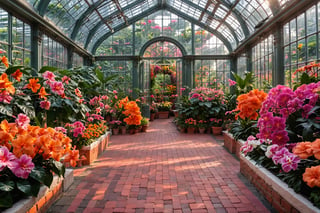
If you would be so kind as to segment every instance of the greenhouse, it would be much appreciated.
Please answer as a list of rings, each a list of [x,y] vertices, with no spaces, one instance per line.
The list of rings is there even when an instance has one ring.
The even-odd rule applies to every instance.
[[[0,212],[47,212],[51,213],[72,212],[307,212],[320,212],[320,0],[313,0],[0,0]]]

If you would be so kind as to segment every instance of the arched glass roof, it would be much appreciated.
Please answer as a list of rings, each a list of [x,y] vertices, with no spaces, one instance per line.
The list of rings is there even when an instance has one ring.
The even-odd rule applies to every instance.
[[[72,39],[90,51],[97,46],[97,43],[102,43],[104,39],[116,32],[157,11],[165,9],[178,16],[205,29],[221,38],[226,45],[235,49],[241,41],[247,38],[254,32],[256,28],[276,13],[285,7],[290,0],[26,0],[39,14],[49,19],[67,35]]]

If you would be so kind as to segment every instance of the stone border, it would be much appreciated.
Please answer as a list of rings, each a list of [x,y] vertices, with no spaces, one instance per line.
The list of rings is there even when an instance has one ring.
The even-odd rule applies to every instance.
[[[248,157],[246,157],[241,154],[240,157],[240,172],[252,183],[277,211],[282,212],[291,212],[293,213],[298,212],[309,213],[320,212],[320,209],[314,206],[311,202],[301,195],[294,192],[293,188],[289,188],[287,184],[282,181],[262,166],[256,165],[255,161],[252,160]]]
[[[74,178],[72,169],[66,169],[65,176],[64,178],[55,175],[52,183],[50,187],[42,186],[37,197],[31,197],[23,199],[14,204],[11,208],[5,210],[3,213],[25,213],[42,212],[46,212],[50,206],[54,203],[61,194],[68,189],[73,182]]]

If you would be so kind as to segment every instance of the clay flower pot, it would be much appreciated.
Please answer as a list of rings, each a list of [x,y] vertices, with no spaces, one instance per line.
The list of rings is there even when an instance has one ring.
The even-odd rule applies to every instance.
[[[199,132],[200,134],[204,134],[206,130],[206,128],[199,128]]]
[[[113,128],[112,131],[113,136],[114,135],[118,135],[119,133],[119,128]]]
[[[224,128],[220,127],[212,127],[212,131],[213,135],[221,135],[222,133],[222,129]]]

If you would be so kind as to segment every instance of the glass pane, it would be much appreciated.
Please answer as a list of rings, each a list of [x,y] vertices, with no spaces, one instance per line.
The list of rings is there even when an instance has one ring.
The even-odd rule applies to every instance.
[[[314,6],[308,10],[307,11],[306,15],[307,17],[307,34],[310,34],[316,32],[316,7]]]
[[[306,61],[306,48],[305,39],[301,39],[303,40],[300,40],[299,39],[297,48],[298,52],[298,60],[299,58],[298,62],[300,62],[298,63]]]
[[[290,56],[290,51],[289,46],[286,46],[284,49],[284,62],[285,66],[289,65],[290,63],[290,59],[289,54]]]
[[[317,41],[316,39],[316,35],[314,35],[309,37],[308,36],[307,42],[308,40],[307,44],[308,52],[308,61],[313,60],[317,59],[316,58],[317,51],[316,50]]]
[[[298,34],[298,38],[301,38],[305,36],[305,14],[301,14],[303,15],[298,16],[297,21]]]
[[[296,19],[293,19],[290,23],[290,29],[291,41],[295,41],[297,40],[296,33],[297,33],[296,30]]]
[[[290,41],[290,37],[289,24],[288,23],[284,25],[283,29],[284,43],[284,44],[288,44]]]
[[[292,43],[291,46],[291,63],[296,63],[297,61],[297,44],[296,43]]]

